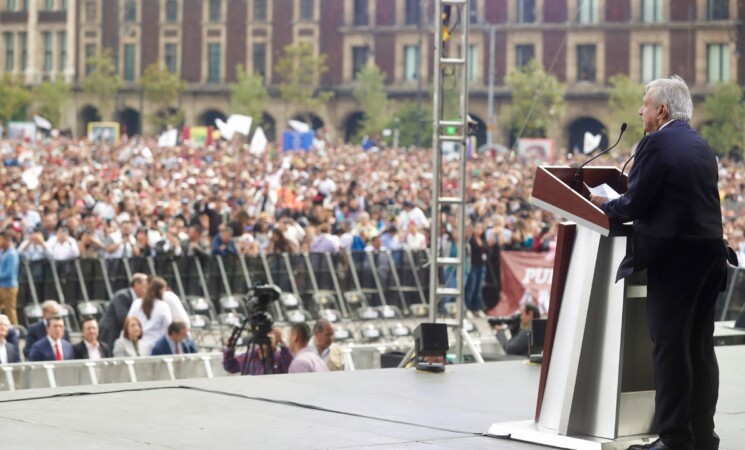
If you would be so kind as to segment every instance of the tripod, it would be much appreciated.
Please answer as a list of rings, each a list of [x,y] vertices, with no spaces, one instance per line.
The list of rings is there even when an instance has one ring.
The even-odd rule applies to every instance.
[[[273,374],[275,370],[274,357],[271,340],[268,335],[270,331],[259,328],[250,327],[251,336],[246,343],[246,350],[241,369],[241,375],[256,375],[256,367],[262,367],[262,374]],[[250,317],[245,319],[240,327],[235,327],[228,341],[228,347],[235,345],[243,331],[248,329],[251,321]],[[255,365],[258,361],[260,365]]]

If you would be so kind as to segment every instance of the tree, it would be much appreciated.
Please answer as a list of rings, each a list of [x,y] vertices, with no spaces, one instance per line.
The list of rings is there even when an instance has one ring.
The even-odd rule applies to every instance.
[[[364,68],[358,75],[353,93],[360,105],[364,116],[359,133],[363,135],[375,136],[381,133],[383,129],[387,127],[391,120],[391,116],[388,103],[388,98],[385,86],[385,75],[375,64]]]
[[[432,126],[432,105],[429,101],[423,103],[422,108],[422,117],[418,116],[416,102],[406,102],[394,113],[399,122],[397,124],[395,118],[392,124],[388,126],[393,129],[399,127],[399,146],[404,147],[415,145],[416,141],[417,129],[421,129],[420,134],[421,140],[420,147],[427,148],[432,146],[433,129]]]
[[[55,82],[51,82],[47,81],[39,85],[34,88],[34,97],[37,104],[36,113],[48,120],[55,128],[60,126],[62,119],[62,114],[65,104],[70,100],[71,94],[71,85],[64,82],[59,76]]]
[[[745,107],[743,103],[743,89],[734,83],[718,84],[713,94],[705,99],[703,118],[704,124],[701,128],[701,134],[717,154],[723,155],[735,150],[742,152],[744,147],[743,142],[745,131],[743,124],[745,120]]]
[[[638,118],[638,112],[641,105],[644,93],[644,85],[639,83],[635,83],[626,74],[620,74],[612,76],[608,80],[611,87],[609,101],[609,106],[613,122],[618,124],[627,122],[627,129],[621,142],[622,147],[630,148],[642,138],[643,134],[643,124],[640,118]]]
[[[177,126],[184,120],[184,115],[182,110],[173,107],[185,87],[185,83],[175,74],[171,73],[162,63],[153,63],[147,67],[140,83],[142,87],[144,98],[155,107],[156,113],[148,115],[148,119],[158,126],[168,128]]]
[[[23,85],[19,80],[15,79],[10,75],[6,74],[0,83],[0,111],[0,119],[6,127],[8,122],[15,119],[22,119],[32,99],[32,95]]]
[[[236,65],[236,82],[230,85],[231,95],[231,112],[237,114],[244,114],[252,117],[254,121],[257,125],[261,125],[266,104],[269,97],[269,93],[264,84],[264,80],[261,75],[253,74],[247,74],[242,64]]]
[[[517,69],[506,77],[506,81],[512,92],[512,105],[509,110],[509,119],[510,129],[517,134],[522,130],[522,137],[545,137],[548,129],[552,125],[563,115],[565,107],[565,87],[554,75],[546,73],[542,66],[532,59],[527,65]]]
[[[282,80],[279,85],[280,94],[287,102],[293,104],[306,114],[308,123],[311,123],[309,112],[320,109],[334,96],[332,92],[317,90],[321,77],[328,69],[326,65],[326,54],[321,54],[315,57],[313,45],[308,43],[299,43],[284,47],[284,54],[275,67],[276,71]]]
[[[112,116],[114,97],[122,86],[122,81],[116,71],[113,61],[111,49],[106,47],[97,55],[93,55],[86,60],[86,64],[90,71],[83,81],[82,86],[85,92],[95,95],[98,100],[98,108],[104,118]]]

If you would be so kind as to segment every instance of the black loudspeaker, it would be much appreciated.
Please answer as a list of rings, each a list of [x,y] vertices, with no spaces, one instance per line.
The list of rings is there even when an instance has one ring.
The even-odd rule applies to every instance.
[[[447,352],[449,348],[449,343],[447,325],[443,323],[420,323],[413,332],[415,343],[415,349],[417,357],[432,356],[444,356]]]

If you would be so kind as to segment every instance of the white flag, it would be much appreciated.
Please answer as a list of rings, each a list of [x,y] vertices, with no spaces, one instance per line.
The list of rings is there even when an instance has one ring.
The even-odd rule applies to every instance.
[[[311,129],[309,125],[301,121],[293,120],[289,120],[288,123],[291,128],[297,132],[302,133],[308,132]]]
[[[34,114],[33,119],[33,120],[36,126],[39,128],[46,130],[50,130],[52,127],[51,123],[46,119],[40,116]]]
[[[231,130],[233,134],[238,133],[243,135],[247,137],[250,133],[252,122],[252,117],[244,115],[237,114],[233,114],[227,119],[227,123]]]
[[[232,139],[234,132],[231,126],[227,123],[218,118],[214,121],[219,131],[222,138],[228,141]]]
[[[597,149],[600,143],[602,137],[601,134],[595,135],[589,132],[584,132],[583,153],[588,154]]]
[[[257,127],[255,131],[250,145],[249,152],[254,155],[258,156],[262,154],[265,150],[268,143],[266,136],[261,127]]]
[[[158,147],[174,147],[177,145],[178,137],[178,130],[175,128],[171,128],[160,135],[158,142]]]

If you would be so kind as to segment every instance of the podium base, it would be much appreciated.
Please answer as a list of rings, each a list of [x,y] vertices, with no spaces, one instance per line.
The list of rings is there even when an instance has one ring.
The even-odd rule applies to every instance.
[[[588,436],[580,435],[564,436],[540,430],[536,422],[532,420],[514,422],[496,423],[489,428],[488,435],[506,437],[513,440],[527,442],[550,447],[573,450],[626,450],[630,445],[650,443],[657,439],[657,435],[643,435],[622,437],[616,440],[611,440]]]

